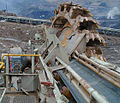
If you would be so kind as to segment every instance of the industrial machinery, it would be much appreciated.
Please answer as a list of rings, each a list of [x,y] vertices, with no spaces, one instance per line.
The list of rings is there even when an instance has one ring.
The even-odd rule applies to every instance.
[[[99,34],[97,30],[99,29],[101,30],[96,20],[93,19],[91,14],[89,10],[82,7],[77,4],[68,3],[64,3],[59,5],[58,10],[56,8],[54,12],[55,13],[55,17],[51,18],[52,24],[50,29],[49,27],[49,31],[51,34],[55,34],[59,40],[60,40],[62,45],[65,49],[70,58],[73,58],[77,61],[74,61],[74,62],[76,65],[72,64],[70,65],[73,67],[72,69],[77,72],[81,77],[82,75],[82,73],[87,76],[82,76],[84,77],[86,81],[91,81],[88,79],[93,78],[93,80],[95,83],[93,86],[97,89],[102,88],[103,84],[101,84],[101,87],[97,88],[97,81],[94,81],[94,80],[96,77],[99,81],[99,76],[98,79],[95,75],[95,77],[90,77],[88,72],[94,71],[93,72],[106,80],[107,88],[109,88],[109,86],[117,90],[119,90],[120,86],[120,75],[119,73],[120,69],[118,66],[108,63],[104,57],[101,49],[100,46],[101,45],[105,46],[106,45],[104,40],[102,36]],[[111,101],[113,100],[108,99],[110,97],[107,97],[107,93],[103,93],[104,96],[109,100]],[[77,67],[77,63],[76,62],[78,61],[80,63],[80,67]],[[90,71],[85,71],[86,66]],[[63,74],[59,73],[61,76],[61,78],[63,78]],[[111,83],[111,85],[108,85],[107,81]],[[73,83],[74,85],[75,87],[77,83]],[[76,69],[78,68],[82,69],[80,70]],[[84,95],[82,92],[80,93],[83,95]],[[113,101],[116,102],[115,99]],[[92,72],[91,75],[93,75]],[[119,93],[116,94],[119,95]],[[67,77],[70,79],[68,76]],[[115,96],[110,96],[113,97]]]
[[[77,4],[67,3],[63,3],[65,4],[60,4],[58,10],[55,9],[55,17],[51,19],[53,24],[49,27],[43,26],[44,33],[44,38],[38,34],[35,35],[35,40],[29,41],[29,45],[32,45],[32,54],[7,54],[3,55],[2,60],[0,64],[0,68],[4,68],[3,58],[6,57],[6,68],[4,73],[2,73],[4,80],[5,85],[2,89],[2,92],[0,96],[0,103],[6,103],[5,100],[11,101],[17,103],[57,103],[77,103],[118,103],[120,100],[120,68],[112,64],[108,63],[104,57],[100,48],[100,44],[105,46],[105,42],[101,35],[95,30],[100,27],[97,22],[92,18],[92,16],[88,10],[82,7]],[[23,72],[10,72],[9,60],[9,56],[31,57],[31,67],[25,68]],[[38,57],[37,63],[35,60],[35,57]]]
[[[101,51],[100,45],[101,45],[105,46],[105,42],[102,36],[95,30],[100,28],[97,22],[92,17],[89,10],[82,7],[78,5],[70,3],[59,4],[58,10],[55,9],[54,14],[55,12],[55,17],[51,18],[52,21],[51,30],[52,31],[56,32],[56,36],[58,37],[61,42],[62,45],[65,49],[69,55],[71,58],[71,56],[78,60],[79,62],[80,60],[82,64],[86,63],[93,66],[95,68],[110,68],[105,70],[106,72],[111,71],[108,69],[111,69],[117,72],[120,70],[120,68],[116,66],[106,62],[106,60],[103,56],[102,49]],[[93,71],[97,72],[101,72],[98,70],[96,71],[96,69],[92,69]],[[107,76],[103,78],[105,78],[108,80]],[[98,73],[101,75],[103,74]],[[111,81],[114,82],[114,80]],[[118,83],[117,83],[118,85],[120,84]],[[115,69],[116,67],[116,71]],[[84,61],[81,61],[82,60]],[[107,67],[104,67],[105,66]]]
[[[71,3],[66,3],[64,4],[60,4],[57,11],[55,8],[55,17],[51,19],[52,21],[52,28],[57,31],[56,35],[59,39],[61,42],[63,46],[69,54],[70,55],[76,50],[80,53],[85,53],[87,57],[90,57],[95,56],[100,59],[105,59],[102,56],[102,52],[99,46],[101,44],[105,46],[105,42],[101,35],[100,36],[96,29],[100,27],[99,26],[96,20],[93,19],[91,14],[89,10],[84,8],[80,6],[75,4],[75,5]]]

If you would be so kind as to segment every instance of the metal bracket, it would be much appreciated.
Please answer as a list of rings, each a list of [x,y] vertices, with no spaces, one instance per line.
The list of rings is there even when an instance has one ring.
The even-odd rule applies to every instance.
[[[56,51],[57,45],[55,45],[54,48],[53,48],[45,59],[44,62],[47,63],[54,54]]]
[[[57,46],[56,51],[55,53],[57,58],[58,57],[61,58],[65,63],[69,64],[69,58],[68,58],[68,53],[65,50],[61,43],[59,40],[56,36],[55,34],[50,34],[50,32],[49,31],[52,29],[49,29],[49,31],[46,29],[46,27],[45,27],[46,37],[47,37],[49,45],[50,43],[53,42],[53,47]],[[52,54],[53,52],[51,52]],[[58,45],[58,46],[57,45]]]

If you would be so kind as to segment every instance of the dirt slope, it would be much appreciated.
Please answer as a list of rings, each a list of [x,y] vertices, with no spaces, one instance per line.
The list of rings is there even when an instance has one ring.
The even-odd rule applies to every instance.
[[[5,22],[0,22],[0,55],[2,52],[6,52],[4,53],[8,52],[10,47],[15,46],[20,46],[24,49],[27,44],[27,43],[29,39],[33,39],[36,32],[37,33],[41,33],[41,26],[36,26],[24,24],[11,23]]]
[[[2,52],[3,53],[4,53],[8,52],[10,47],[15,46],[19,46],[23,48],[23,50],[26,46],[29,39],[34,38],[34,34],[37,33],[37,32],[42,34],[41,27],[42,26],[36,26],[24,24],[11,23],[5,22],[0,22],[0,56]],[[116,64],[120,66],[120,37],[111,36],[107,36],[105,35],[103,36],[106,41],[107,46],[106,47],[102,47],[104,53],[103,53],[107,60],[108,61],[112,63]]]

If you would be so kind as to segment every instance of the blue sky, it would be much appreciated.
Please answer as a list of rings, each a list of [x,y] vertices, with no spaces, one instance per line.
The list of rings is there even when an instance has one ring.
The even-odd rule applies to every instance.
[[[91,1],[94,6],[94,1],[96,4],[96,1],[99,2],[105,2],[108,6],[109,4],[109,9],[114,7],[118,7],[119,9],[120,5],[119,7],[120,3],[120,0],[4,0],[0,0],[0,10],[2,10],[6,8],[6,4],[7,4],[8,10],[9,12],[20,13],[18,12],[22,9],[27,9],[25,8],[30,6],[29,5],[31,6],[32,5],[40,8],[44,10],[48,10],[46,9],[50,10],[56,8],[58,4],[62,3],[66,1],[68,2],[73,1],[74,3],[78,3],[83,6],[85,7],[89,7],[88,6]],[[89,4],[86,6],[84,5]]]

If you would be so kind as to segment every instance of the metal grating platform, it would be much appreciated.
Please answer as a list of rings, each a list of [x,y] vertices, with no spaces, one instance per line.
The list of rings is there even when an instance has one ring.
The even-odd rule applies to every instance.
[[[34,96],[5,96],[2,101],[1,103],[36,103],[36,97]]]
[[[36,103],[36,97],[34,96],[16,96],[14,99],[13,103]]]
[[[5,95],[1,103],[9,103],[10,99],[10,97],[6,96]]]

